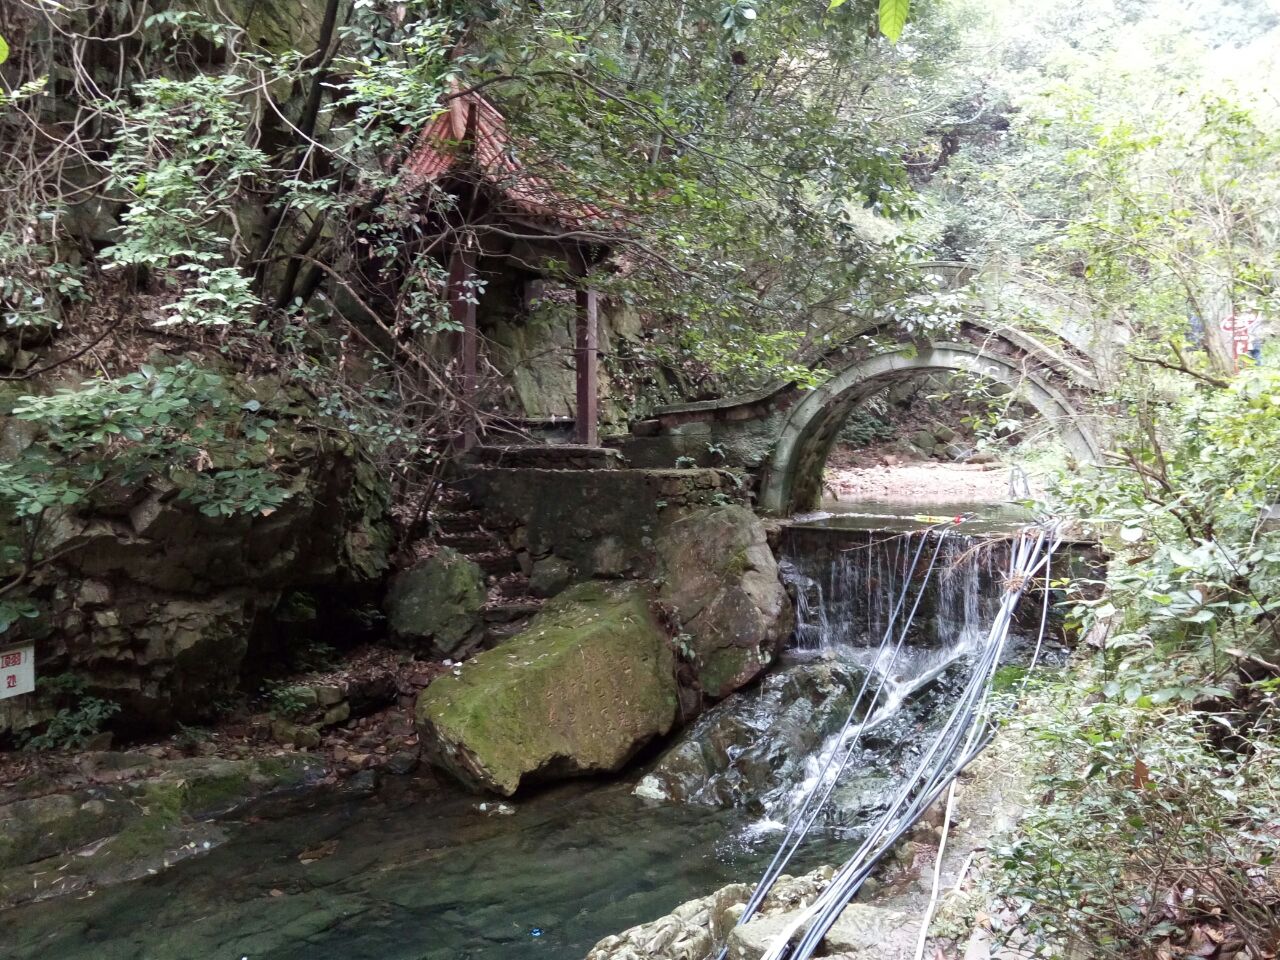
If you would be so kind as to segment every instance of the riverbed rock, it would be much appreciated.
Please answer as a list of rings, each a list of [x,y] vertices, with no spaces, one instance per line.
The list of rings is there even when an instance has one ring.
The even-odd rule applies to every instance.
[[[754,889],[752,884],[731,884],[710,895],[681,905],[668,915],[601,940],[587,955],[586,960],[703,960],[726,947],[728,960],[759,960],[777,936],[793,924],[802,909],[816,899],[836,871],[828,865],[804,875],[780,877],[752,920],[741,926],[735,925]],[[896,909],[855,902],[846,907],[825,938],[819,956],[853,960],[908,960],[913,956],[919,918]]]
[[[325,764],[318,758],[297,754],[236,760],[200,756],[163,762],[130,754],[86,754],[84,762],[100,781],[64,792],[20,797],[0,805],[0,907],[72,892],[92,884],[143,875],[182,858],[175,851],[191,842],[192,830],[210,818],[224,815],[256,797],[320,779]],[[134,778],[106,783],[107,769]],[[136,763],[133,767],[111,765],[114,758]],[[208,850],[209,835],[197,829],[202,838]]]
[[[416,719],[428,759],[472,787],[509,796],[526,783],[619,769],[642,745],[672,729],[677,710],[675,663],[669,637],[652,610],[652,592],[646,584],[589,582],[572,587],[551,600],[520,635],[463,663],[456,673],[438,678],[419,696]]]
[[[392,578],[385,603],[388,623],[394,636],[401,641],[415,644],[429,643],[433,652],[442,657],[452,656],[476,636],[481,625],[481,611],[486,599],[483,570],[473,561],[450,548],[443,548],[438,553],[399,572]]]
[[[710,709],[682,734],[679,742],[667,751],[636,788],[636,795],[649,799],[724,807],[771,802],[793,787],[803,773],[802,762],[844,723],[865,673],[853,665],[834,661],[796,664],[765,678],[758,689],[741,693]]]
[[[824,956],[837,956],[845,960],[910,960],[914,956],[918,920],[902,912],[862,903],[852,903],[844,909],[824,939]],[[728,960],[760,960],[780,933],[792,925],[799,916],[799,910],[763,912],[744,925],[734,928],[728,938]]]
[[[777,648],[790,633],[793,622],[791,602],[780,579],[777,561],[768,544],[765,526],[752,511],[736,504],[669,511],[664,515],[656,538],[660,582],[659,599],[677,613],[683,631],[690,637],[700,685],[707,696],[716,700],[750,682],[772,659]]]

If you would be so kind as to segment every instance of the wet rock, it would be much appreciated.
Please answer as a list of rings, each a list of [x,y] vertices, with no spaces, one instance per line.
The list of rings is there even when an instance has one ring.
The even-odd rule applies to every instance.
[[[384,766],[389,773],[402,776],[410,774],[418,767],[419,757],[417,751],[401,750],[391,755]]]
[[[523,783],[619,769],[642,745],[672,729],[677,701],[674,658],[667,635],[651,609],[652,593],[645,584],[580,583],[550,601],[522,633],[466,662],[456,674],[437,678],[420,696],[415,714],[427,757],[474,788],[510,795]]]
[[[603,939],[588,954],[586,960],[700,960],[715,955],[718,947],[727,945],[730,957],[740,960],[758,960],[769,941],[769,934],[783,929],[793,919],[796,909],[813,901],[834,873],[832,867],[822,867],[801,877],[781,876],[766,898],[757,917],[741,928],[735,925],[754,889],[753,885],[742,883],[728,885],[708,896],[684,903],[666,916]],[[841,945],[852,941],[852,937],[838,938]],[[877,954],[854,954],[871,960]],[[836,942],[828,938],[827,944],[831,948]],[[887,955],[896,960],[897,954]]]
[[[823,941],[826,955],[837,955],[848,960],[910,960],[915,954],[916,923],[905,913],[855,902],[846,907]],[[791,926],[799,916],[799,910],[772,912],[766,911],[731,932],[728,938],[729,960],[759,960],[780,934]]]
[[[392,579],[385,602],[385,607],[391,632],[400,640],[415,643],[430,641],[433,651],[442,656],[450,656],[465,646],[482,625],[480,613],[485,601],[484,573],[477,564],[450,548],[443,548],[439,553],[396,574]]]
[[[177,834],[171,831],[193,819],[226,814],[250,799],[280,788],[294,786],[319,777],[324,767],[318,759],[299,755],[243,760],[198,757],[139,766],[131,757],[129,769],[160,771],[128,782],[95,785],[68,792],[28,798],[0,805],[0,905],[49,896],[44,888],[61,874],[72,875],[54,859],[69,856],[107,838],[112,838],[103,848],[117,861],[153,857],[167,848]],[[107,769],[111,765],[99,756],[94,768]],[[24,866],[39,862],[41,868],[32,875]]]
[[[660,600],[676,611],[683,631],[690,636],[699,680],[707,696],[718,699],[749,682],[772,660],[776,647],[789,635],[793,620],[791,603],[780,578],[776,559],[768,544],[766,527],[751,511],[738,505],[673,510],[664,516],[656,541],[661,577]]]
[[[865,673],[859,667],[839,662],[799,663],[765,678],[758,689],[741,693],[712,708],[683,734],[679,742],[662,756],[653,770],[642,779],[635,793],[644,798],[726,807],[774,801],[804,774],[800,764],[843,724]]]
[[[378,770],[371,768],[360,770],[343,782],[340,790],[344,795],[354,797],[366,797],[376,793],[379,783]]]

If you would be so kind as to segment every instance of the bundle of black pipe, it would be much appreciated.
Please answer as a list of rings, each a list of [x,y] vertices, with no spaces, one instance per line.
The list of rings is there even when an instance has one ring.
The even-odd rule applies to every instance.
[[[967,687],[935,740],[893,802],[816,901],[802,911],[775,939],[762,960],[807,960],[874,867],[906,828],[913,824],[990,736],[989,697],[993,675],[1004,651],[1014,613],[1025,591],[1038,575],[1048,578],[1050,557],[1060,542],[1057,525],[1025,531],[1013,540],[1001,584],[1000,602],[974,664]],[[833,779],[824,772],[794,816],[778,852],[738,922],[747,923],[793,852],[798,848],[829,795]],[[925,543],[924,537],[906,569],[905,589],[893,604],[882,646],[896,657],[937,561],[942,541],[934,547],[913,601],[903,613]],[[1043,637],[1047,616],[1047,605],[1042,606],[1038,634]],[[848,757],[848,751],[832,770],[837,778]]]

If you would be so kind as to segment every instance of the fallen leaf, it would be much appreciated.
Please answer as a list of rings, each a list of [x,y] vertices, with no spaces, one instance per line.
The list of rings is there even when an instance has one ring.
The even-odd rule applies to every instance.
[[[305,865],[309,864],[333,854],[338,846],[338,840],[330,840],[313,849],[305,850],[298,855],[298,860]]]
[[[1134,786],[1138,789],[1144,789],[1150,782],[1150,772],[1149,768],[1141,758],[1135,760],[1134,771]]]

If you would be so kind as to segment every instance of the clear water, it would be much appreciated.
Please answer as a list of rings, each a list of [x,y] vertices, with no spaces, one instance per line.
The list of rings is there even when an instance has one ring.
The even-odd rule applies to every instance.
[[[551,790],[516,804],[514,816],[478,813],[474,797],[427,795],[410,783],[390,784],[378,797],[354,800],[323,796],[276,812],[281,816],[247,826],[227,844],[148,879],[103,890],[88,899],[49,901],[0,914],[0,954],[8,960],[383,960],[578,960],[602,937],[664,914],[680,903],[757,872],[773,849],[732,839],[743,824],[741,812],[654,805],[630,796],[633,780],[608,784],[579,783]],[[307,865],[298,856],[330,844],[333,852]]]

